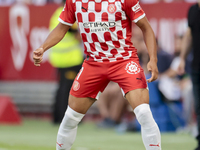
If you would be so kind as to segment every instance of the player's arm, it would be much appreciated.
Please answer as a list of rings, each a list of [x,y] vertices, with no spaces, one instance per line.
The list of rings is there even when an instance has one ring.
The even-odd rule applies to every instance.
[[[151,72],[151,78],[147,80],[147,82],[151,82],[157,79],[158,75],[157,60],[157,46],[155,36],[153,31],[146,17],[145,17],[141,19],[135,24],[142,30],[145,43],[149,54],[150,60],[147,65],[147,70]]]
[[[184,74],[185,70],[185,62],[186,58],[192,47],[192,36],[190,27],[189,26],[185,33],[183,39],[181,51],[180,56],[180,63],[177,71],[179,72],[177,73],[181,75]]]
[[[43,53],[47,50],[55,45],[60,42],[67,32],[69,30],[70,26],[60,23],[50,32],[50,33],[47,38],[41,46],[33,52],[33,58],[35,66],[40,66],[40,64],[42,61],[43,57]]]

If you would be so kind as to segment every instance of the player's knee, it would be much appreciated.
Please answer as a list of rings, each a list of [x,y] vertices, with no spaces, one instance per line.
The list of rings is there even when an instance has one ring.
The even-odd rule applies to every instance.
[[[138,121],[143,128],[150,128],[154,126],[156,124],[153,117],[150,109],[149,104],[142,104],[138,106],[134,109],[134,112]]]
[[[57,136],[57,143],[56,150],[70,150],[73,143],[74,143],[77,131],[77,126],[78,124],[84,116],[84,114],[81,114],[73,110],[68,106],[67,110],[63,119],[59,128],[59,130]]]
[[[76,127],[81,120],[83,118],[84,114],[81,114],[75,111],[68,106],[67,111],[66,111],[63,119],[61,124],[63,128],[72,129]]]

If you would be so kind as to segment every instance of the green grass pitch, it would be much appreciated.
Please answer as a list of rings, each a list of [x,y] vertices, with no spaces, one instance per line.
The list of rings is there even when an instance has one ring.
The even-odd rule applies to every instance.
[[[22,125],[16,125],[18,126],[10,125],[0,125],[0,150],[55,150],[56,137],[59,125],[54,125],[49,121],[33,119],[24,119]],[[128,132],[121,134],[117,133],[113,128],[113,130],[105,129],[100,129],[96,127],[94,123],[88,122],[84,122],[79,125],[77,137],[75,142],[71,150],[145,150],[142,141],[141,136],[139,132]],[[166,133],[162,133],[162,150],[194,150],[197,143],[194,138],[190,135],[186,134]]]

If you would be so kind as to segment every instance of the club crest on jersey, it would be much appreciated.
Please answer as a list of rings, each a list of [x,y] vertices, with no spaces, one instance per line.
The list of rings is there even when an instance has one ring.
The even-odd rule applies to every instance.
[[[136,74],[140,72],[140,67],[139,69],[138,64],[132,61],[130,62],[126,65],[125,71],[126,69],[127,73],[132,74]]]
[[[80,83],[78,81],[74,81],[73,85],[73,89],[74,91],[78,91],[80,87]]]
[[[109,5],[108,6],[107,11],[112,14],[112,13],[116,12],[117,9],[116,6],[117,5],[111,4]]]

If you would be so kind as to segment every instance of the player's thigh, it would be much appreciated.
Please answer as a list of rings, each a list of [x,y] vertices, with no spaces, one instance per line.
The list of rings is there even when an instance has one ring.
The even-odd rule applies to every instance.
[[[98,98],[100,93],[103,92],[109,81],[109,79],[107,79],[106,72],[106,65],[102,64],[103,63],[89,62],[85,61],[82,66],[83,66],[82,68],[75,79],[71,89],[70,92],[70,94],[76,97],[83,98],[84,98],[88,97],[97,99]]]
[[[73,109],[75,111],[79,113],[85,114],[87,111],[96,100],[92,98],[84,97],[86,98],[80,98],[70,95],[69,98],[69,107]]]
[[[149,93],[148,89],[144,88],[140,88],[142,89],[136,89],[128,92],[125,96],[132,108],[135,109],[138,105],[146,103],[148,104],[149,102]]]
[[[124,95],[130,91],[137,89],[147,88],[147,84],[144,72],[142,68],[139,63],[139,59],[137,58],[130,58],[132,59],[124,60],[120,61],[116,63],[112,66],[110,68],[109,73],[109,77],[110,77],[112,81],[116,82],[121,88]]]

